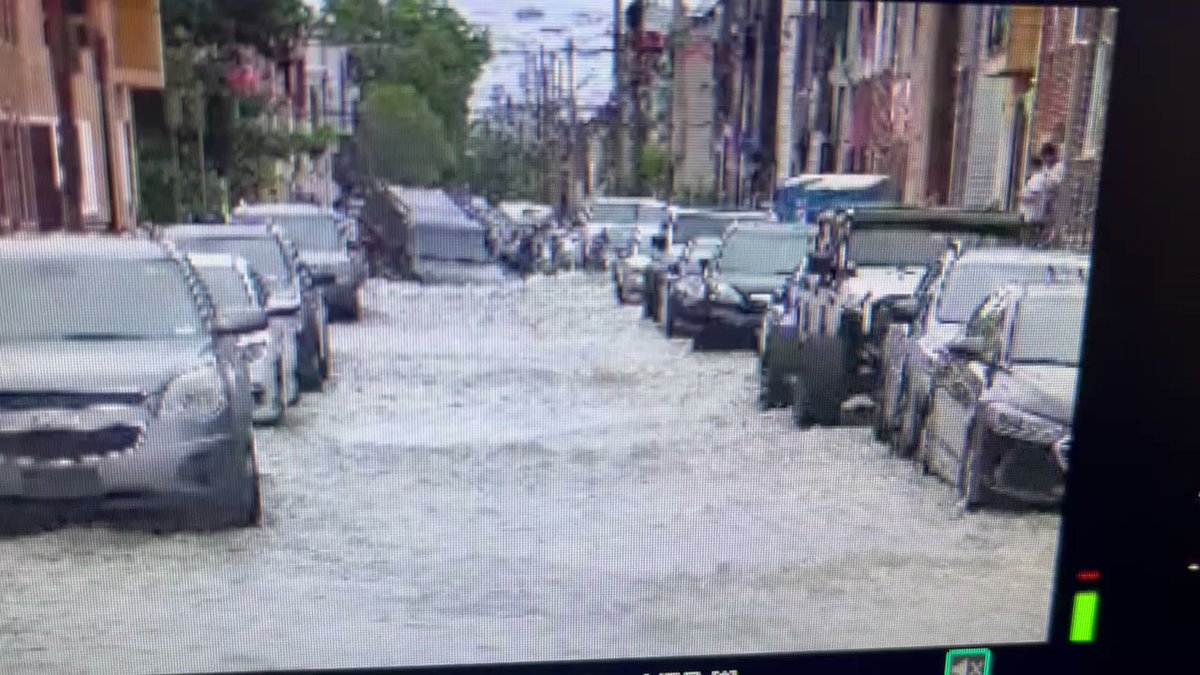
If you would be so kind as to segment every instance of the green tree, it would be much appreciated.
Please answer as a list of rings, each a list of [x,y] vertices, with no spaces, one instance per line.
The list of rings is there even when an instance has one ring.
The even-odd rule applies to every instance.
[[[311,10],[303,0],[161,0],[159,7],[167,46],[179,46],[186,43],[216,46],[248,45],[269,56],[275,56],[303,35],[312,18]]]
[[[332,40],[352,44],[357,73],[369,102],[375,95],[374,88],[405,85],[441,123],[442,132],[439,136],[447,145],[446,153],[458,159],[466,154],[468,135],[468,102],[474,83],[491,55],[489,35],[472,26],[443,0],[330,0],[325,5],[322,29]],[[456,161],[448,164],[449,169],[463,166],[464,162]],[[460,178],[452,172],[443,177],[449,180]],[[368,106],[365,115],[372,114]]]
[[[646,189],[661,194],[665,192],[667,186],[669,157],[666,150],[656,145],[646,145],[642,150],[638,165],[639,176],[642,184]]]
[[[448,179],[453,173],[455,162],[442,121],[416,89],[409,84],[381,84],[370,88],[362,107],[363,115],[359,125],[357,142],[370,173],[389,182],[417,185],[432,185]]]

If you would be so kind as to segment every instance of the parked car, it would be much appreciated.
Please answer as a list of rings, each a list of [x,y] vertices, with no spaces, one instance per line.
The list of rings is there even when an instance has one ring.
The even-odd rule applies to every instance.
[[[879,389],[875,429],[879,440],[889,441],[898,455],[907,456],[915,449],[932,388],[934,373],[946,357],[945,347],[959,332],[972,313],[991,292],[1009,283],[1053,282],[1059,280],[1077,283],[1086,278],[1090,265],[1088,256],[1074,252],[1021,248],[973,249],[948,262],[936,277],[936,281],[918,294],[914,320],[909,324],[893,324],[886,339]]]
[[[917,459],[927,469],[956,485],[962,503],[969,507],[1002,497],[1045,506],[1061,501],[1072,442],[1071,429],[1079,364],[1086,293],[1085,283],[1008,285],[989,296],[965,325],[964,331],[947,346],[950,357],[936,376],[927,417],[921,435]]]
[[[720,345],[752,345],[774,293],[794,270],[803,264],[814,243],[813,229],[771,224],[737,225],[728,227],[720,251],[701,274],[684,277],[672,285],[671,332],[682,329],[693,337],[694,347],[700,349]]]
[[[724,237],[698,237],[688,244],[677,261],[669,265],[664,280],[659,286],[659,321],[667,338],[672,338],[681,333],[676,328],[674,317],[683,307],[684,300],[689,298],[691,294],[677,293],[674,285],[685,279],[691,284],[702,281],[705,269],[719,253]]]
[[[614,261],[624,255],[628,255],[638,241],[648,238],[658,230],[667,215],[667,204],[655,199],[646,197],[599,197],[591,200],[584,209],[585,230],[588,241],[588,258],[590,266],[609,269]]]
[[[780,302],[765,314],[760,345],[760,404],[765,408],[791,405],[797,426],[839,424],[844,403],[869,410],[879,370],[879,358],[889,324],[911,320],[915,292],[930,271],[947,252],[985,246],[1022,244],[1032,226],[1009,214],[945,208],[881,207],[826,214],[819,220],[819,245],[806,267],[790,277],[778,295]]]
[[[358,320],[362,312],[361,289],[369,275],[365,250],[359,237],[356,221],[332,210],[309,204],[277,203],[263,203],[242,206],[234,210],[232,221],[236,224],[262,224],[273,223],[279,226],[299,250],[300,259],[314,275],[332,277],[332,282],[322,287],[322,292],[330,312],[335,318]]]
[[[21,524],[48,511],[100,508],[101,515],[150,511],[165,521],[200,527],[250,526],[259,523],[262,515],[248,369],[243,361],[219,338],[266,326],[264,314],[216,315],[207,292],[186,260],[158,241],[98,236],[52,236],[0,241],[0,358],[8,364],[0,394],[0,525]]]
[[[278,424],[284,417],[288,403],[288,367],[284,356],[285,344],[289,339],[282,330],[272,330],[268,319],[267,327],[241,334],[229,335],[222,338],[233,343],[233,347],[240,350],[249,368],[254,402],[254,419],[255,423]],[[222,254],[192,254],[187,257],[213,300],[217,314],[237,317],[242,315],[260,313],[266,316],[266,291],[264,282],[243,258]]]
[[[652,238],[651,245],[654,253],[644,266],[642,283],[643,315],[661,321],[660,299],[666,297],[664,286],[670,273],[672,266],[686,250],[689,243],[698,238],[705,237],[720,239],[728,227],[735,223],[757,223],[770,222],[772,215],[765,211],[735,211],[692,209],[679,209],[673,215],[663,233]]]
[[[222,253],[236,255],[247,260],[267,283],[267,311],[276,329],[295,336],[295,390],[319,391],[333,369],[327,311],[319,286],[333,281],[328,275],[314,275],[301,263],[299,252],[277,225],[177,225],[163,228],[160,235],[186,253]]]

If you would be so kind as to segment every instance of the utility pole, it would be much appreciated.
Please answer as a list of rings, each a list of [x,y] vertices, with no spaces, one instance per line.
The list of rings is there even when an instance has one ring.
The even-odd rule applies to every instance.
[[[621,6],[621,0],[613,0],[613,76],[616,93],[616,105],[615,118],[611,123],[612,163],[612,184],[609,189],[619,191],[624,188],[625,160],[624,135],[626,131],[625,123],[626,109],[625,103],[626,91],[625,73],[622,67],[623,25]]]
[[[568,193],[571,207],[576,206],[576,186],[581,175],[580,168],[579,142],[575,69],[575,44],[573,38],[569,38],[567,45],[567,75],[569,92],[568,107],[569,120],[568,141],[569,180]]]

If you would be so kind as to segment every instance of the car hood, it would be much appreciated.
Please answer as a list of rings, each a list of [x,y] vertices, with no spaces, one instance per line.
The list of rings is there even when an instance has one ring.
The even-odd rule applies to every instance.
[[[1028,412],[1066,424],[1072,422],[1079,369],[1075,367],[1051,365],[1016,365],[1007,373],[997,375],[987,397],[991,401],[1004,403]]]
[[[43,342],[0,345],[0,370],[3,374],[4,389],[11,391],[38,392],[97,393],[161,392],[178,374],[214,360],[211,341],[204,338],[106,341],[102,342]]]
[[[904,268],[876,268],[866,267],[857,269],[855,275],[843,281],[841,285],[841,292],[850,304],[862,302],[869,298],[876,299],[891,296],[910,296],[915,293],[926,271],[923,266]]]
[[[769,294],[780,288],[790,274],[770,274],[730,271],[721,274],[720,280],[730,285],[740,293],[746,296],[753,294]]]
[[[934,321],[925,334],[920,337],[918,341],[923,350],[931,354],[945,348],[947,344],[960,334],[963,325],[955,323],[946,323]]]

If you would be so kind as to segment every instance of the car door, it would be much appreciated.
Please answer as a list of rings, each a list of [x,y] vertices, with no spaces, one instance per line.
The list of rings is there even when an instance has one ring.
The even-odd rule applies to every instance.
[[[985,302],[966,325],[963,335],[967,340],[976,341],[983,351],[973,354],[962,352],[948,353],[935,374],[935,382],[925,431],[929,436],[926,459],[936,473],[950,480],[957,478],[959,465],[973,418],[976,403],[983,389],[992,357],[1000,349],[1007,315],[1007,305],[1000,296]]]

